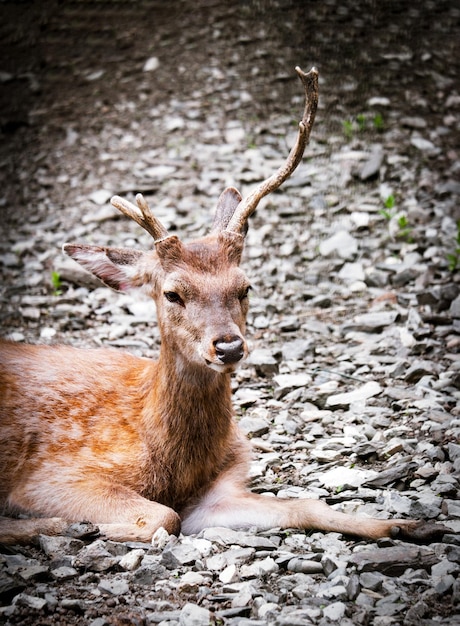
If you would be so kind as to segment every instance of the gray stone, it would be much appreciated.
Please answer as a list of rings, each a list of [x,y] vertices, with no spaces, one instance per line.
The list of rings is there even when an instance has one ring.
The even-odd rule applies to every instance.
[[[55,558],[59,556],[68,555],[76,555],[85,545],[83,541],[69,537],[40,535],[38,539],[41,550],[48,556]]]
[[[127,581],[123,579],[102,579],[97,587],[104,593],[115,596],[128,594],[130,590],[129,585]]]
[[[269,431],[270,424],[267,418],[268,416],[268,412],[263,413],[264,410],[256,410],[246,413],[238,422],[239,427],[245,435],[259,437]]]
[[[196,560],[200,558],[200,554],[193,545],[181,543],[176,544],[178,545],[167,546],[164,550],[161,556],[161,564],[170,569],[175,569],[182,566],[194,564]]]
[[[20,593],[13,599],[13,604],[24,607],[39,611],[45,608],[47,604],[47,600],[46,599],[34,596],[24,593]]]
[[[374,146],[368,158],[362,167],[359,174],[362,181],[370,180],[377,177],[379,173],[383,160],[384,154],[382,145],[379,144]]]
[[[343,327],[343,332],[355,331],[362,332],[379,332],[386,327],[394,324],[400,314],[396,311],[383,311],[377,312],[365,313],[357,316],[350,322],[346,323]]]
[[[180,626],[208,626],[211,622],[211,615],[209,610],[192,603],[187,603],[182,609],[180,613],[179,622]]]
[[[247,363],[255,366],[257,371],[266,376],[270,376],[278,371],[278,363],[276,359],[268,349],[259,348],[252,351],[247,359]]]
[[[130,551],[119,560],[119,566],[123,569],[129,571],[133,571],[138,568],[141,564],[145,554],[145,551],[141,549],[135,549]]]
[[[341,407],[346,406],[346,407],[355,402],[362,402],[381,393],[382,389],[378,383],[374,381],[370,381],[352,391],[329,396],[326,401],[326,406],[331,408],[336,407]]]
[[[351,259],[356,255],[358,248],[357,240],[346,231],[339,231],[326,240],[320,242],[319,249],[322,256],[329,256],[335,252],[340,257],[344,259]]]
[[[78,575],[78,571],[75,568],[66,566],[62,566],[51,570],[51,574],[54,579],[62,581],[71,579]]]
[[[151,564],[139,566],[133,573],[133,581],[137,584],[145,586],[150,587],[155,584],[157,580],[166,578],[169,574],[167,569],[159,563],[151,563]]]
[[[81,549],[77,554],[75,558],[75,567],[96,572],[100,572],[108,570],[114,567],[118,563],[119,558],[115,557],[106,549],[105,542],[101,540],[97,540]]]
[[[449,312],[454,318],[459,319],[460,317],[460,295],[459,295],[452,301],[449,310]]]
[[[287,570],[292,572],[296,572],[308,574],[314,574],[323,572],[323,567],[321,562],[314,561],[302,558],[295,557],[288,562],[287,566]]]
[[[323,610],[323,615],[328,619],[333,622],[338,622],[342,620],[345,614],[346,608],[346,604],[342,602],[333,602],[327,606]]]

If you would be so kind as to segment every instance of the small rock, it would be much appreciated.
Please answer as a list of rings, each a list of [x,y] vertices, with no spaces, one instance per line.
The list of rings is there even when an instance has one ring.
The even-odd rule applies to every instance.
[[[400,576],[408,567],[417,568],[422,567],[428,569],[439,560],[434,551],[413,546],[401,544],[401,546],[368,550],[352,554],[349,561],[357,565],[358,572],[381,572],[389,576]]]
[[[320,241],[319,250],[322,256],[329,256],[333,253],[337,253],[342,259],[349,259],[355,256],[358,250],[358,244],[356,239],[346,231],[339,231],[326,240]]]
[[[187,571],[181,578],[177,588],[182,592],[188,592],[186,593],[196,592],[200,586],[206,582],[206,578],[201,574],[197,572],[191,571]]]
[[[255,366],[256,370],[265,376],[270,376],[278,371],[278,363],[270,351],[271,350],[259,348],[252,351],[247,359],[247,363]]]
[[[412,136],[410,142],[411,144],[419,150],[423,152],[430,154],[438,154],[439,150],[431,141],[418,136]]]
[[[209,626],[211,619],[211,614],[209,610],[192,603],[187,603],[182,609],[180,613],[179,622],[180,626]]]
[[[376,381],[371,381],[352,391],[334,395],[327,398],[326,403],[326,407],[337,407],[348,406],[354,402],[362,402],[381,393],[382,389]]]
[[[101,540],[97,540],[79,551],[75,559],[75,565],[76,567],[95,572],[100,572],[108,570],[115,566],[118,563],[119,559],[106,550],[105,542]]]
[[[364,271],[362,263],[358,262],[353,263],[345,263],[340,270],[338,274],[339,279],[347,283],[352,283],[356,281],[364,281],[366,277]]]
[[[288,562],[287,567],[288,571],[299,573],[310,574],[323,573],[323,567],[321,562],[314,561],[302,558],[295,557]]]
[[[361,332],[379,332],[384,328],[393,324],[397,319],[400,314],[396,311],[383,311],[381,312],[372,312],[356,316],[352,321],[345,324],[342,328],[344,332],[354,331]]]
[[[78,576],[78,572],[75,568],[67,566],[62,566],[55,569],[51,570],[51,574],[54,579],[60,581],[68,580],[77,576]]]
[[[55,559],[64,555],[76,555],[85,545],[83,541],[69,537],[61,536],[55,536],[39,535],[39,544],[41,549],[46,555]]]
[[[46,599],[26,594],[27,593],[19,593],[13,600],[13,604],[20,606],[26,607],[35,610],[40,611],[46,607],[47,603]]]
[[[119,560],[119,566],[123,569],[127,571],[133,571],[138,568],[141,564],[145,554],[145,551],[141,549],[135,549],[130,551]]]
[[[431,361],[423,360],[416,360],[406,372],[405,377],[404,376],[405,381],[412,384],[418,382],[422,377],[427,376],[438,376],[438,368],[437,364]]]
[[[161,563],[169,569],[175,569],[187,565],[193,565],[197,559],[201,556],[197,549],[192,545],[184,543],[178,543],[178,544],[166,547],[161,556]]]
[[[100,189],[95,191],[90,194],[89,199],[94,203],[98,205],[102,205],[108,202],[112,196],[113,192],[109,190],[105,189]],[[112,216],[114,212],[111,209]]]
[[[362,167],[359,176],[362,181],[372,180],[378,176],[383,160],[384,154],[382,145],[379,144],[374,146],[371,153],[369,157]]]
[[[248,436],[255,437],[259,437],[269,431],[270,425],[269,421],[263,416],[258,416],[255,412],[253,413],[246,414],[238,421],[238,425],[242,432]]]
[[[122,579],[104,579],[99,582],[98,588],[104,593],[114,596],[124,595],[129,593],[130,589],[127,581]]]
[[[452,301],[449,309],[449,313],[451,314],[453,318],[458,319],[460,318],[460,295],[453,300]]]
[[[160,61],[159,61],[158,57],[149,57],[145,62],[143,66],[143,72],[152,72],[158,69],[160,65]]]
[[[219,575],[219,579],[223,584],[227,584],[235,582],[239,579],[238,572],[237,568],[235,564],[231,564],[224,569]]]
[[[326,606],[323,610],[323,616],[333,622],[338,622],[342,620],[345,614],[346,604],[342,602],[334,602]]]

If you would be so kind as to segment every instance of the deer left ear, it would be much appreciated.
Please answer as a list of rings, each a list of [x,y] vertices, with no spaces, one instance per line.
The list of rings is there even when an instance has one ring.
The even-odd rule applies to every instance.
[[[225,230],[237,207],[241,201],[242,197],[238,190],[233,187],[227,187],[222,193],[219,198],[212,227],[211,232],[221,232]]]
[[[118,291],[125,291],[131,288],[141,287],[143,283],[139,271],[139,261],[145,253],[139,251],[128,249],[93,246],[81,244],[72,244],[70,243],[63,246],[63,251],[98,278],[106,285]]]

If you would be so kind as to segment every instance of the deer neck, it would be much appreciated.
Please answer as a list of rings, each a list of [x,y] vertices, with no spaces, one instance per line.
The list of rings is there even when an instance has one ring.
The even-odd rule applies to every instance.
[[[202,433],[205,441],[210,442],[209,436],[226,436],[230,427],[232,419],[231,388],[230,375],[219,373],[205,366],[192,366],[181,357],[162,347],[153,390],[158,417],[170,436],[184,437],[186,433]]]
[[[154,413],[149,422],[153,427],[149,445],[151,454],[162,467],[162,475],[169,478],[163,483],[161,477],[150,476],[151,492],[146,495],[180,511],[201,490],[206,488],[229,461],[229,451],[234,447],[228,444],[234,435],[230,374],[220,374],[206,367],[191,368],[163,350],[157,364],[152,391],[152,405]]]

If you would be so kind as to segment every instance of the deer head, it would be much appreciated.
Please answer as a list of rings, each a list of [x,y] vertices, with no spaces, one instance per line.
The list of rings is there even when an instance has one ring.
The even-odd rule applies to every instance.
[[[318,73],[314,68],[307,74],[295,68],[305,88],[306,103],[296,142],[283,166],[274,174],[263,182],[244,200],[235,188],[228,188],[220,195],[210,235],[186,244],[176,236],[169,234],[165,227],[155,218],[142,194],[136,196],[137,206],[115,195],[111,201],[113,205],[144,228],[154,239],[154,250],[150,252],[75,244],[65,244],[63,250],[109,286],[122,291],[133,288],[141,288],[155,300],[163,345],[168,347],[174,356],[189,366],[207,367],[222,373],[232,372],[247,355],[248,349],[244,337],[250,284],[243,271],[239,268],[248,220],[263,197],[278,188],[291,174],[300,162],[314,121],[318,97]]]

